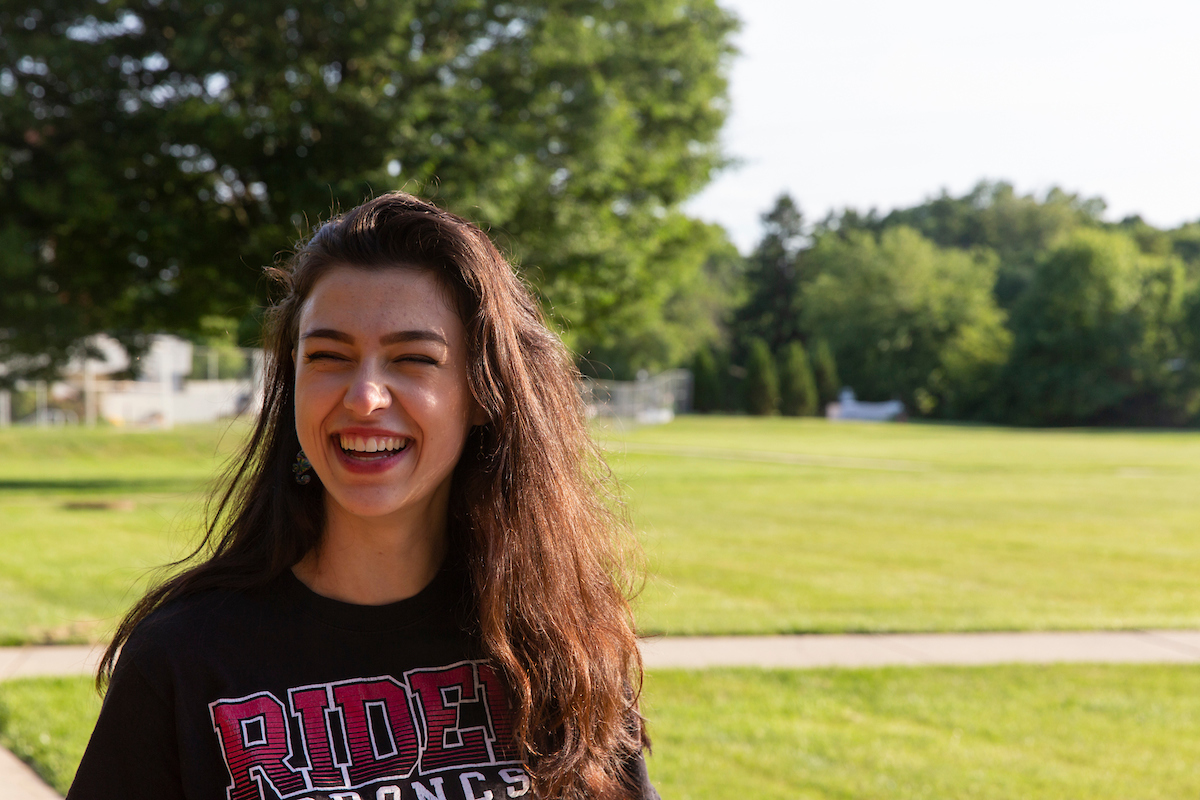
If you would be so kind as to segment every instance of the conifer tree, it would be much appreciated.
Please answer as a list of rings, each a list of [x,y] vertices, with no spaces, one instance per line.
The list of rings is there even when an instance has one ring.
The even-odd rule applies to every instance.
[[[721,405],[721,388],[716,360],[709,347],[705,346],[697,351],[692,363],[693,381],[693,410],[704,413],[718,411]]]
[[[779,361],[780,411],[784,416],[813,416],[818,410],[818,392],[808,357],[801,342],[797,340],[789,343],[784,347]]]
[[[747,412],[757,415],[768,415],[777,413],[779,405],[779,380],[774,361],[766,342],[761,339],[755,338],[749,343],[746,383]]]
[[[811,365],[814,378],[817,386],[820,406],[836,401],[841,388],[836,363],[826,340],[818,339],[812,349]]]

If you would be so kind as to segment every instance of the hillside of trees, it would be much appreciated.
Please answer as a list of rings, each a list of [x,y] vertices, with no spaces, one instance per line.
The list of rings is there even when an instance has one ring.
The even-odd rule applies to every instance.
[[[1200,416],[1200,221],[1163,231],[1134,216],[1115,223],[1102,220],[1103,202],[1054,189],[1042,196],[1018,195],[1010,184],[985,182],[959,198],[947,194],[883,215],[846,210],[810,224],[790,197],[783,195],[763,218],[764,234],[754,251],[738,265],[720,251],[709,260],[723,265],[724,281],[732,287],[719,332],[693,356],[698,410],[809,414],[818,404],[785,400],[776,385],[815,387],[820,405],[833,399],[839,385],[851,386],[863,400],[900,399],[915,417],[1038,425],[1189,425]]]

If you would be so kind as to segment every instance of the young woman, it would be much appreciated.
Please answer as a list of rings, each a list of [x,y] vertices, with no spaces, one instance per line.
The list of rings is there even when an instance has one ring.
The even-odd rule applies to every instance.
[[[413,197],[397,193],[377,198],[321,226],[284,268],[272,270],[284,293],[269,315],[265,399],[259,420],[216,503],[202,551],[206,557],[146,595],[122,622],[100,670],[109,691],[69,797],[384,800],[501,800],[505,798],[653,798],[641,753],[646,738],[637,707],[642,668],[627,603],[621,525],[605,502],[603,465],[587,434],[572,362],[512,269],[478,227]]]

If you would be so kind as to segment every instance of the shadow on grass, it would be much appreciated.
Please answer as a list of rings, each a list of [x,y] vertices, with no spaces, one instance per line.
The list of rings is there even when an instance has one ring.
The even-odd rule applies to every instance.
[[[106,478],[83,477],[55,479],[43,478],[0,478],[0,493],[51,492],[73,493],[80,492],[94,492],[98,493],[119,492],[189,492],[201,489],[206,485],[203,481],[176,479],[148,478]]]

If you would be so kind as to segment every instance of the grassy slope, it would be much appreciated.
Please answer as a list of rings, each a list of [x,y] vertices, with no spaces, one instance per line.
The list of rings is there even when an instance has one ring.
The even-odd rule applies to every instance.
[[[1193,433],[1013,430],[925,425],[831,425],[819,420],[686,418],[667,426],[641,428],[623,435],[609,433],[610,461],[627,488],[631,514],[643,534],[651,577],[640,603],[639,620],[646,631],[678,633],[1200,627],[1200,508],[1194,493],[1200,474],[1200,435]],[[809,464],[770,463],[773,456],[814,461]],[[704,458],[684,453],[707,449]]]
[[[648,678],[643,701],[655,740],[650,772],[663,797],[678,800],[741,800],[745,798],[976,798],[983,800],[1078,798],[1101,800],[1172,799],[1200,794],[1200,669],[1189,666],[1071,666],[792,671],[723,670],[653,672]],[[0,684],[0,743],[12,748],[62,791],[69,785],[99,706],[88,678],[22,680]]]

